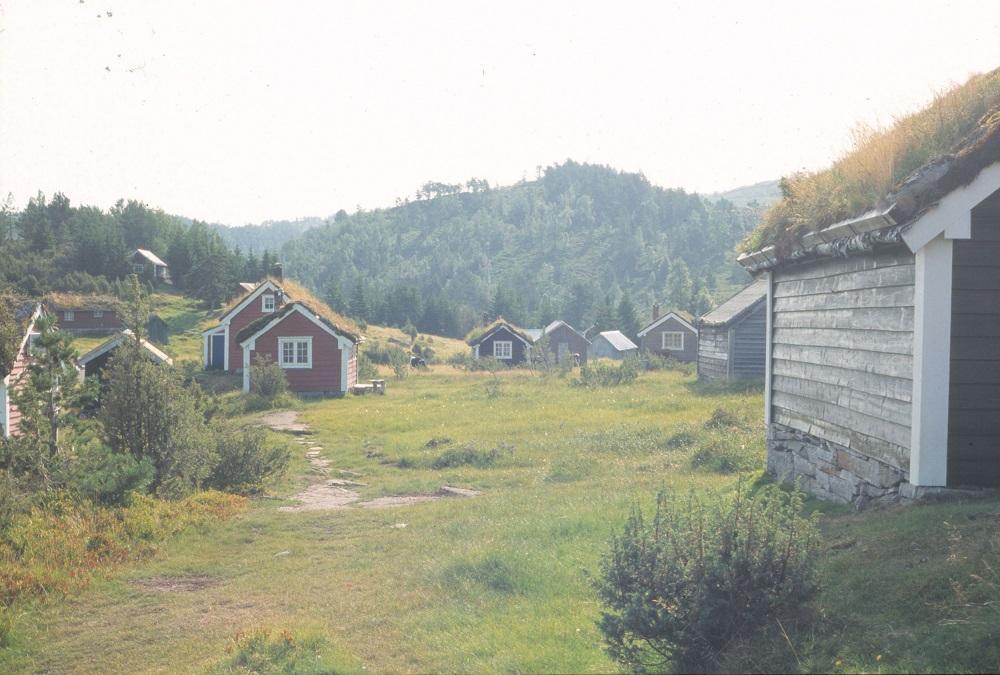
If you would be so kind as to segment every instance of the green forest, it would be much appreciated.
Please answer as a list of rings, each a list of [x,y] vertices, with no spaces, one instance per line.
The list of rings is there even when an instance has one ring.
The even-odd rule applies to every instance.
[[[281,256],[286,272],[319,290],[334,308],[366,321],[394,325],[411,322],[421,331],[458,336],[477,323],[500,315],[522,326],[541,326],[558,317],[577,327],[621,328],[632,335],[653,302],[699,314],[750,279],[734,262],[734,248],[757,224],[761,208],[754,202],[740,207],[725,199],[711,201],[682,190],[655,187],[643,175],[569,161],[546,169],[539,179],[497,189],[476,178],[464,184],[427,183],[411,199],[401,200],[394,208],[338,214],[323,226],[311,228],[282,246]]]
[[[167,262],[177,288],[213,307],[227,300],[238,282],[260,280],[279,259],[286,273],[311,287],[335,309],[367,323],[414,327],[423,332],[459,337],[481,322],[501,316],[522,326],[541,326],[558,317],[579,328],[621,329],[634,337],[653,303],[701,314],[749,279],[734,262],[734,247],[758,224],[761,208],[755,200],[740,206],[722,196],[712,200],[681,190],[655,187],[643,175],[569,161],[546,169],[537,179],[499,188],[477,178],[463,184],[425,183],[411,199],[399,199],[394,207],[319,218],[228,228],[169,214],[134,200],[121,200],[108,211],[73,203],[60,192],[49,198],[39,192],[20,213],[7,206],[0,213],[0,286],[37,296],[49,291],[113,292],[130,270],[128,254],[138,247],[150,249]]]

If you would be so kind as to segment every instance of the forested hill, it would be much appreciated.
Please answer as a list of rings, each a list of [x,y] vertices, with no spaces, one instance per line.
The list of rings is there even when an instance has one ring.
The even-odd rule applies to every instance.
[[[216,224],[209,225],[230,247],[259,254],[264,251],[277,251],[288,241],[300,235],[309,229],[323,224],[325,219],[317,217],[310,217],[293,220],[267,221],[260,224],[232,227]]]
[[[416,199],[388,209],[347,214],[342,212],[325,225],[310,229],[283,246],[281,256],[287,273],[316,288],[338,309],[368,321],[389,324],[413,323],[422,331],[460,335],[484,315],[501,315],[524,326],[537,326],[557,317],[584,328],[595,322],[607,328],[643,320],[653,301],[698,312],[748,278],[733,262],[735,245],[757,224],[758,210],[651,185],[642,175],[571,162],[548,168],[539,180],[494,189],[474,179],[465,185],[426,184]],[[629,304],[641,312],[637,320],[626,316]]]

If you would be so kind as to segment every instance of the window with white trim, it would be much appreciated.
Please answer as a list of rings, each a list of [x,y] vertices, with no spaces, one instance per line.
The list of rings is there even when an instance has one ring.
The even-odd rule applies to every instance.
[[[312,337],[282,337],[278,339],[278,361],[280,366],[284,368],[312,368]]]
[[[662,344],[662,350],[682,351],[684,348],[684,332],[665,331],[661,334]]]
[[[63,311],[63,320],[68,322],[75,321],[75,315],[74,311]]]
[[[98,319],[102,319],[104,314],[103,310],[94,310],[93,313],[93,318]]]
[[[133,264],[133,270],[135,274],[140,275],[144,273],[145,267],[144,263],[138,262]]]
[[[512,341],[493,341],[493,356],[498,359],[503,359],[508,360],[512,359]]]
[[[271,313],[275,311],[275,296],[270,294],[262,296],[262,311],[265,313]]]

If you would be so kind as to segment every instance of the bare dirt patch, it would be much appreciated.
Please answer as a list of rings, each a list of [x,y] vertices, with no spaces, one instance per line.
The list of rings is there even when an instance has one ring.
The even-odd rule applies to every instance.
[[[301,503],[297,505],[279,507],[277,511],[288,512],[296,512],[320,510],[329,510],[347,507],[360,499],[360,493],[329,481],[310,486],[293,497]]]
[[[181,575],[179,576],[157,576],[131,580],[132,584],[147,591],[156,592],[192,592],[218,585],[221,581],[216,577],[201,575]]]
[[[269,413],[260,417],[260,422],[265,426],[275,431],[291,433],[298,435],[308,433],[310,430],[307,424],[298,422],[298,413],[295,411],[279,411]]]

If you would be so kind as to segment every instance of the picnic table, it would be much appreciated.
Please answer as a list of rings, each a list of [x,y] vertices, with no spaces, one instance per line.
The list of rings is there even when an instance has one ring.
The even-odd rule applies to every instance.
[[[385,379],[371,379],[368,384],[364,384],[360,383],[356,384],[352,387],[352,393],[359,395],[363,395],[369,393],[385,394]]]

